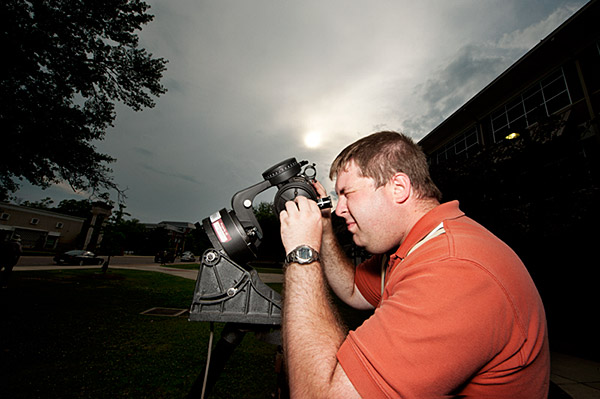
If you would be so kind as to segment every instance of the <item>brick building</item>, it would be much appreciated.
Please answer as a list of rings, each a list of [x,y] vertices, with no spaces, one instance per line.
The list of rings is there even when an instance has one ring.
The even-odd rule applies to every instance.
[[[20,236],[23,249],[50,250],[54,250],[60,247],[68,247],[75,244],[76,240],[81,232],[86,219],[57,213],[41,209],[33,208],[5,203],[0,203],[0,239],[5,239],[16,234]]]
[[[595,248],[598,242],[596,231],[600,220],[600,132],[598,122],[600,104],[600,1],[591,0],[577,12],[427,135],[419,143],[429,157],[433,177],[447,200],[459,199],[462,209],[512,246],[524,260],[541,292],[547,310],[552,345],[588,357],[600,359],[600,348],[593,314],[597,314],[599,271]]]

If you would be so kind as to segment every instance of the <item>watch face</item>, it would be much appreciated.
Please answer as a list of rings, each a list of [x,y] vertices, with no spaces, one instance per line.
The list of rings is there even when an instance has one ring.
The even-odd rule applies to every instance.
[[[319,260],[319,255],[317,251],[308,246],[304,245],[296,248],[287,255],[285,260],[287,264],[291,263],[308,264]]]
[[[299,261],[307,261],[311,259],[312,257],[313,252],[312,252],[311,248],[307,247],[302,247],[298,249],[297,253]]]

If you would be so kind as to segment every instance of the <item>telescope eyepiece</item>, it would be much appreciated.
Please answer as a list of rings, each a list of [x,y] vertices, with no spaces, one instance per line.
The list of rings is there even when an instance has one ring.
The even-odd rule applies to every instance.
[[[330,197],[328,196],[329,197],[324,197],[317,199],[316,204],[317,202],[318,207],[323,210],[324,209],[328,209],[332,208],[332,202]]]

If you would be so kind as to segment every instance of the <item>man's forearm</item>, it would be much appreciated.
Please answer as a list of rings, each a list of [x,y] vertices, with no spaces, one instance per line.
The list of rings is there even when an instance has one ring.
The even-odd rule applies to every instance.
[[[349,305],[359,309],[367,309],[372,307],[357,290],[354,283],[355,271],[355,266],[346,255],[337,240],[330,223],[324,224],[321,251],[321,256],[323,267],[329,285],[338,297]]]
[[[321,269],[321,265],[317,262],[306,265],[292,264],[288,266],[285,275],[283,319],[283,340],[288,372],[290,391],[292,397],[329,397],[335,388],[331,385],[336,367],[338,367],[336,354],[345,337],[346,333],[330,303]]]
[[[321,248],[321,253],[322,265],[329,284],[334,291],[339,297],[350,296],[354,288],[354,276],[355,270],[354,266],[341,247],[334,233],[330,222],[329,225],[324,225]]]

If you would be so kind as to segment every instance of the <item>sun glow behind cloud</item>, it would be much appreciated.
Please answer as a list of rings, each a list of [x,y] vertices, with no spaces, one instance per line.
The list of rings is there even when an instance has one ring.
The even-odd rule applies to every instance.
[[[315,130],[307,132],[304,136],[304,145],[308,148],[315,149],[313,148],[318,148],[321,144],[321,132]]]

